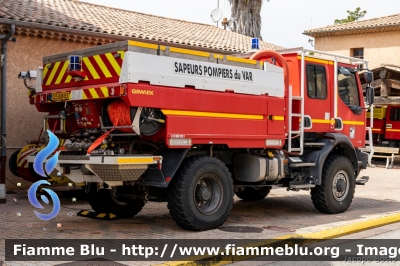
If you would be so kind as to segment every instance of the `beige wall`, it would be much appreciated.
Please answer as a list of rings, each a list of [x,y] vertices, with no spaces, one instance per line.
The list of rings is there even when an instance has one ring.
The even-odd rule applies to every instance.
[[[315,49],[339,54],[347,56],[352,56],[351,51],[350,53],[351,48],[364,48],[364,59],[369,61],[369,68],[372,69],[380,66],[382,63],[400,65],[400,31],[393,31],[389,32],[385,32],[361,34],[324,37],[319,37],[315,38]]]
[[[24,139],[31,140],[36,140],[39,136],[42,125],[44,113],[39,113],[34,106],[29,104],[28,91],[23,84],[23,81],[17,78],[20,71],[32,70],[36,70],[38,66],[42,65],[42,57],[50,55],[93,46],[88,44],[34,37],[15,35],[17,42],[8,42],[7,77],[7,147],[8,145],[7,154],[8,158],[16,149],[12,147],[22,147],[26,145]],[[12,175],[7,166],[7,172],[6,176],[14,183],[21,182],[25,188],[31,184],[25,181]],[[16,188],[11,183],[6,181],[7,190]]]

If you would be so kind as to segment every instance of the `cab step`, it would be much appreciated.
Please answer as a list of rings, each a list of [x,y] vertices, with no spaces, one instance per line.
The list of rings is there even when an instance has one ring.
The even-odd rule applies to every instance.
[[[290,185],[290,189],[299,189],[314,188],[315,186],[315,184],[299,184],[297,185]]]
[[[304,143],[304,145],[303,143],[304,147],[319,147],[317,148],[325,146],[325,143]]]
[[[356,185],[365,185],[369,180],[369,176],[365,176],[361,177],[362,178],[356,180]]]
[[[290,167],[310,167],[315,166],[315,163],[301,162],[297,163],[290,163]]]
[[[300,100],[298,101],[303,100],[303,97],[299,96],[292,96],[292,100]]]

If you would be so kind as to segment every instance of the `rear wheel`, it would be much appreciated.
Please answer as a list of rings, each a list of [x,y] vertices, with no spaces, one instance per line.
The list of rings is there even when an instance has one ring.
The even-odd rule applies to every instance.
[[[330,154],[326,160],[323,168],[321,185],[311,189],[311,197],[315,208],[321,212],[331,214],[345,212],[349,207],[355,194],[355,177],[352,163],[345,157],[340,155]]]
[[[131,218],[140,212],[145,203],[143,200],[122,198],[116,197],[111,189],[101,189],[97,190],[97,183],[92,183],[89,191],[87,194],[88,201],[94,211],[98,213],[112,213],[120,217],[125,218]]]
[[[12,154],[9,159],[9,168],[13,175],[20,177],[20,173],[19,175],[18,170],[17,164],[18,154],[20,153],[21,149],[20,149],[12,153]]]
[[[271,190],[271,187],[269,186],[265,187],[257,188],[249,187],[245,187],[243,190],[235,192],[236,196],[245,201],[255,201],[262,200],[268,195]]]
[[[225,165],[219,160],[213,157],[205,156],[195,156],[185,160],[179,172],[170,185],[168,195],[168,206],[171,216],[176,223],[183,228],[197,231],[217,228],[225,222],[228,217],[233,205],[233,184],[231,176]]]

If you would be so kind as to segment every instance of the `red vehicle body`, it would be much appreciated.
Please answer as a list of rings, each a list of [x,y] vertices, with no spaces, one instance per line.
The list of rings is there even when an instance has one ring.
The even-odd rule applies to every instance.
[[[380,146],[395,147],[400,148],[400,106],[392,105],[393,106],[375,107],[374,110],[373,123],[372,134],[373,132],[374,145]],[[369,127],[371,122],[367,118],[367,126]],[[368,118],[370,118],[370,113],[367,113]]]
[[[41,112],[49,113],[44,117],[44,129],[48,129],[64,140],[55,174],[61,174],[76,183],[86,182],[89,193],[89,201],[96,212],[113,212],[120,216],[132,216],[138,213],[146,200],[167,201],[172,217],[182,227],[193,230],[203,230],[217,227],[227,219],[232,205],[233,193],[245,200],[260,200],[266,197],[272,187],[285,187],[289,190],[310,189],[315,208],[326,213],[344,212],[349,206],[353,197],[355,184],[364,184],[368,178],[357,179],[361,170],[367,166],[367,155],[358,149],[365,145],[366,117],[361,86],[353,61],[360,60],[326,54],[324,58],[312,56],[305,50],[261,51],[250,55],[229,56],[152,44],[148,44],[128,41],[44,58],[43,68],[39,69],[36,88],[31,88],[30,102]],[[79,61],[78,69],[73,65]]]

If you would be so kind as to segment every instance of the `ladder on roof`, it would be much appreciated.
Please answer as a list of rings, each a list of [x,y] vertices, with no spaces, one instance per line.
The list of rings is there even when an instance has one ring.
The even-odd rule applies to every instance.
[[[300,96],[293,96],[292,90],[292,86],[290,84],[288,94],[288,126],[288,152],[298,152],[301,156],[303,153],[304,131],[304,88],[301,89]],[[300,146],[296,147],[292,147],[292,140],[291,142],[293,136],[298,136],[299,138]],[[293,113],[293,103],[297,101],[299,103],[300,109],[300,113]],[[299,130],[293,130],[293,118],[299,118]],[[302,68],[302,73],[304,71],[303,66]],[[303,77],[304,72],[302,76]]]

